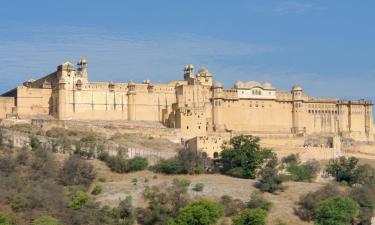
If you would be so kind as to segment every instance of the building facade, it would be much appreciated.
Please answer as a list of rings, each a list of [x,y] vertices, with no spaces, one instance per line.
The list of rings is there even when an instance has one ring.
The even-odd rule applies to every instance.
[[[186,137],[206,136],[213,133],[247,132],[284,133],[299,135],[318,133],[336,134],[345,135],[354,139],[366,141],[374,141],[373,127],[372,104],[369,100],[342,100],[334,98],[324,98],[308,96],[300,86],[296,85],[289,91],[278,90],[267,82],[262,84],[255,81],[243,82],[239,81],[231,88],[224,88],[220,81],[213,82],[213,75],[206,69],[200,69],[196,74],[193,65],[186,65],[184,69],[184,79],[171,81],[165,84],[153,83],[147,80],[141,83],[135,83],[131,81],[126,83],[98,82],[89,81],[88,70],[88,65],[85,59],[80,59],[76,65],[67,62],[57,67],[57,71],[37,80],[30,80],[15,88],[3,94],[0,98],[0,117],[18,117],[49,116],[61,120],[74,119],[81,120],[102,120],[155,121],[163,123],[166,127],[179,128]]]

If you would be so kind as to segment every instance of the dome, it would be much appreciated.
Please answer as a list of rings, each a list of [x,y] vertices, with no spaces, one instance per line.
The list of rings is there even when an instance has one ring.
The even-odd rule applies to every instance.
[[[209,73],[208,69],[203,67],[204,68],[202,68],[197,72],[200,73]]]
[[[292,90],[295,91],[302,91],[302,87],[298,84],[297,84],[293,86]]]
[[[135,83],[131,80],[128,81],[128,86],[131,85],[135,85]]]
[[[261,87],[263,86],[258,82],[256,81],[247,81],[249,82],[245,82],[244,87],[246,88]]]
[[[244,86],[243,82],[239,81],[237,81],[234,86],[234,88],[242,88]]]
[[[266,81],[266,82],[263,83],[263,88],[266,89],[274,89],[270,83]]]
[[[219,81],[215,81],[214,85],[212,86],[215,88],[223,88],[223,86],[221,82]]]

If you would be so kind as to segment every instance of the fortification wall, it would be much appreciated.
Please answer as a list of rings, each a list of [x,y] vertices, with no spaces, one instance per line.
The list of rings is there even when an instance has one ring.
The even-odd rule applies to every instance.
[[[13,97],[1,97],[0,95],[0,118],[6,118],[7,113],[8,114],[12,114],[13,111],[12,111],[15,105],[15,98]]]
[[[45,115],[50,115],[50,107],[53,103],[51,98],[52,96],[52,89],[46,88],[45,89],[39,88],[30,88],[23,86],[19,86],[17,89],[17,113],[22,116]]]
[[[221,107],[222,113],[222,120],[224,124],[226,129],[230,130],[241,131],[256,131],[279,132],[290,132],[293,125],[292,116],[292,105],[288,102],[280,102],[272,100],[265,100],[250,100],[228,101],[224,101]]]

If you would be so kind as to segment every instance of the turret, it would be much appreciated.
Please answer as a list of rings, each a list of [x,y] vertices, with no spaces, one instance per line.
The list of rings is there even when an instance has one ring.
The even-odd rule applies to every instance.
[[[128,120],[131,121],[137,120],[136,119],[136,113],[135,96],[136,92],[135,91],[135,83],[133,81],[129,81],[128,84],[128,93],[127,91],[128,99]]]
[[[292,92],[293,105],[293,109],[292,113],[293,117],[293,123],[292,132],[296,134],[304,134],[305,132],[305,128],[303,124],[303,116],[304,112],[303,101],[303,90],[301,86],[299,85],[294,85],[291,92]]]
[[[198,72],[198,76],[197,78],[199,82],[199,84],[212,87],[212,74],[208,71],[209,70],[205,68],[201,68]]]
[[[213,108],[212,113],[213,111],[213,127],[215,131],[223,131],[224,129],[223,119],[222,112],[223,99],[222,98],[223,86],[220,81],[216,81],[213,86],[213,100],[212,104]]]
[[[187,64],[189,65],[185,65],[184,70],[184,80],[189,82],[187,83],[189,84],[193,84],[195,80],[194,70],[194,66],[191,64]]]
[[[83,58],[82,58],[78,60],[77,65],[77,78],[81,78],[79,79],[83,82],[88,82],[88,66],[87,61]]]

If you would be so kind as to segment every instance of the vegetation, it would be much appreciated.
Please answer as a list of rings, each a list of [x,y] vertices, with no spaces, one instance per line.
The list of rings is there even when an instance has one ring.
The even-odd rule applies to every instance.
[[[339,182],[345,182],[350,185],[358,184],[362,184],[375,185],[375,169],[368,165],[358,165],[358,159],[354,157],[347,158],[343,157],[338,158],[330,160],[326,168],[326,172],[335,178]]]
[[[203,191],[204,187],[204,183],[197,183],[196,185],[195,183],[194,190],[194,191],[199,192]]]
[[[215,224],[222,215],[224,210],[222,205],[205,199],[200,199],[181,209],[176,219],[170,221],[169,224],[174,225],[208,225]]]
[[[328,224],[333,225],[338,225],[351,224],[358,215],[358,206],[352,199],[345,197],[333,197],[322,201],[318,205],[318,206],[314,211],[314,218],[317,225],[324,225]]]
[[[5,214],[1,212],[0,213],[0,225],[12,225],[11,219]]]
[[[259,140],[261,140],[257,137],[249,136],[240,135],[242,136],[233,137],[227,144],[223,146],[222,152],[220,153],[223,166],[223,173],[233,176],[242,178],[246,178],[255,179],[257,172],[266,161],[274,156],[274,153],[269,149],[265,149],[260,147]]]
[[[99,195],[102,191],[102,187],[100,185],[96,185],[92,191],[91,194],[94,195]]]
[[[224,215],[227,217],[231,217],[240,213],[240,212],[246,208],[246,207],[245,203],[238,199],[233,199],[231,196],[225,195],[221,197],[221,201],[220,202],[224,207]]]
[[[142,157],[135,157],[131,159],[127,159],[124,155],[122,151],[119,151],[117,155],[115,156],[109,156],[108,153],[104,153],[99,156],[99,159],[105,162],[107,166],[111,169],[111,171],[119,173],[126,173],[134,171],[138,171],[145,170],[148,166],[148,160]]]
[[[80,156],[73,155],[68,158],[64,163],[60,174],[60,180],[63,185],[81,185],[85,187],[88,187],[95,178],[96,177],[96,173],[94,170],[93,166],[84,160],[79,157]]]
[[[48,216],[42,216],[34,220],[31,224],[32,225],[62,225],[58,220],[52,217]]]
[[[247,208],[249,208],[254,209],[259,208],[267,212],[272,208],[272,203],[269,201],[263,198],[259,192],[254,192],[251,196],[251,198],[249,202],[247,204]]]
[[[282,175],[281,176],[279,171],[278,164],[278,160],[276,157],[272,157],[272,159],[268,161],[266,165],[260,170],[259,175],[259,179],[257,183],[256,182],[256,187],[262,191],[263,192],[268,192],[273,193],[277,191],[281,191],[285,189],[285,188],[282,183],[283,183],[284,179]]]
[[[191,151],[187,149],[180,149],[177,156],[173,158],[165,160],[162,160],[156,165],[152,168],[155,172],[159,172],[169,174],[201,174],[205,172],[205,168],[211,166],[211,161],[206,155],[201,152]]]
[[[258,208],[254,209],[246,209],[237,216],[233,218],[233,225],[266,225],[266,220],[267,212],[262,209]]]
[[[284,169],[289,174],[288,179],[299,182],[312,182],[317,176],[320,171],[320,163],[316,160],[310,160],[304,163],[301,163],[300,159],[298,154],[291,154],[291,155],[284,157],[281,161],[281,168]]]

